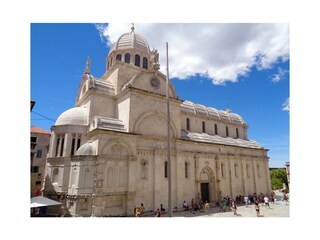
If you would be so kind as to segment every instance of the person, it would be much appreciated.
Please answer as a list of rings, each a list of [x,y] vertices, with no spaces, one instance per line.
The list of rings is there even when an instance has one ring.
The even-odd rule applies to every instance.
[[[235,215],[237,215],[237,205],[235,200],[232,201],[232,206],[231,207],[234,214]]]
[[[249,199],[247,195],[244,197],[245,205],[247,207],[248,207],[248,203]]]
[[[268,197],[266,195],[264,198],[264,201],[266,208],[268,208],[266,207],[270,208],[269,201]]]
[[[195,211],[194,213],[195,209],[195,202],[194,198],[192,198],[191,203],[192,213],[195,214]]]
[[[186,212],[189,208],[189,207],[186,201],[183,202],[183,207]]]
[[[260,213],[260,208],[258,202],[259,201],[255,201],[255,208],[257,216],[258,218]]]
[[[224,213],[225,212],[226,206],[226,199],[225,198],[221,200],[219,212],[220,212],[221,209]]]
[[[165,212],[165,208],[163,208],[163,204],[161,204],[160,207],[161,214],[164,214]]]
[[[135,217],[139,217],[140,213],[140,208],[138,206],[135,211]]]
[[[161,210],[160,212],[159,207],[156,212],[155,218],[156,217],[161,217]]]
[[[143,215],[145,208],[142,202],[140,208],[140,213],[139,217],[141,217]]]
[[[206,200],[204,207],[206,215],[207,213],[208,215],[209,205],[208,200],[207,202]]]

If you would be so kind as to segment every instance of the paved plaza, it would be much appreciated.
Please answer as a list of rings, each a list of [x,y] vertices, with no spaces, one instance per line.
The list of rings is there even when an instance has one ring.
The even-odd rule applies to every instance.
[[[254,205],[252,204],[248,206],[247,207],[243,205],[237,207],[237,215],[234,215],[232,211],[230,210],[226,210],[226,212],[219,212],[219,207],[210,207],[207,215],[206,213],[205,215],[204,211],[198,212],[200,211],[196,211],[194,215],[191,211],[181,211],[173,212],[173,216],[176,217],[257,217]],[[272,203],[268,204],[270,205],[270,209],[268,208],[262,203],[259,204],[260,208],[260,217],[289,217],[290,207],[290,203],[286,203],[285,201],[278,201],[276,204]],[[167,213],[161,216],[165,217],[168,217],[168,213]]]

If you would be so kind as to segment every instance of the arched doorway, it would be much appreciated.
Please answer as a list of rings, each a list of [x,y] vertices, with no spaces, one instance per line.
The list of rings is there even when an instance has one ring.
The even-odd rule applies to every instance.
[[[210,167],[206,166],[200,171],[199,182],[200,185],[199,188],[202,200],[204,202],[206,201],[211,202],[215,200],[215,192],[214,175],[212,170]]]

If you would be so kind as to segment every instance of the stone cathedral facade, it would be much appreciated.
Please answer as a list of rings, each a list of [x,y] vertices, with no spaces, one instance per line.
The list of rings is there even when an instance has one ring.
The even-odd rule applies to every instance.
[[[63,201],[67,216],[121,216],[132,215],[134,207],[143,203],[146,210],[156,210],[162,202],[164,207],[168,208],[167,135],[166,94],[166,76],[159,71],[158,52],[150,49],[148,43],[142,36],[138,35],[133,26],[131,31],[122,35],[113,45],[107,57],[105,74],[99,78],[90,75],[90,60],[89,57],[79,87],[75,106],[61,114],[51,129],[52,133],[47,161],[45,183],[43,191],[44,195]],[[169,85],[170,107],[170,121],[172,176],[172,207],[181,208],[184,200],[188,201],[199,196],[213,204],[221,197],[243,195],[263,192],[269,194],[271,190],[267,150],[257,142],[248,139],[247,133],[248,125],[241,116],[228,110],[220,110],[179,99],[171,81]]]

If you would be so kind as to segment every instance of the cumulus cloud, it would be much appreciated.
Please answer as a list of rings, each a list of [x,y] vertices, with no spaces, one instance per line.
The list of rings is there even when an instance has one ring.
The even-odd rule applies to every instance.
[[[191,76],[198,75],[204,76],[212,80],[213,84],[223,84],[227,81],[236,82],[239,77],[248,74],[254,66],[259,69],[267,69],[272,67],[274,63],[281,61],[285,61],[289,59],[289,24],[242,24],[238,23],[232,24],[202,24],[198,23],[186,24],[153,24],[139,23],[135,25],[135,32],[145,38],[148,42],[151,49],[155,48],[159,51],[160,57],[160,70],[165,74],[166,59],[165,50],[167,41],[169,45],[169,59],[170,77],[173,78],[185,79]],[[109,46],[117,40],[123,33],[130,32],[131,25],[127,23],[121,24],[120,23],[114,24],[112,23],[108,25],[96,25],[102,39],[104,39]]]
[[[291,112],[290,111],[290,102],[288,97],[285,102],[284,102],[282,106],[283,106],[282,110],[285,111]]]
[[[286,75],[288,71],[284,69],[280,68],[279,67],[277,73],[273,75],[272,80],[272,82],[277,83],[285,78]]]

